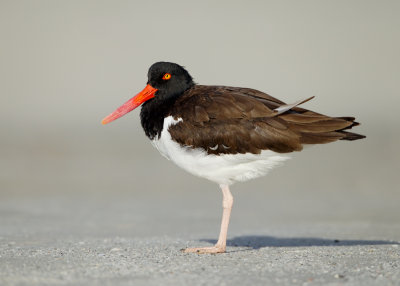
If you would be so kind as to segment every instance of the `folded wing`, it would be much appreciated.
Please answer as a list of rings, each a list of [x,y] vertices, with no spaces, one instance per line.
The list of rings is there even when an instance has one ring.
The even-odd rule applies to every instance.
[[[365,137],[365,136],[345,131],[359,124],[354,121],[354,117],[329,117],[297,106],[313,98],[312,97],[292,104],[287,104],[269,95],[253,89],[217,86],[205,86],[197,85],[179,99],[171,113],[176,118],[183,118],[178,124],[169,127],[169,131],[173,139],[180,144],[192,148],[202,148],[210,154],[225,154],[248,153],[258,154],[263,150],[270,150],[281,153],[285,153],[302,150],[304,144],[319,144],[332,142],[338,140],[357,140]]]

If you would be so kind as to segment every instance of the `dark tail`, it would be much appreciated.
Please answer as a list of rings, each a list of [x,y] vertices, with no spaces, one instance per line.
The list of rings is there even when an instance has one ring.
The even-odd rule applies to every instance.
[[[366,136],[352,132],[344,131],[345,130],[351,129],[353,127],[360,125],[360,123],[356,122],[354,117],[339,117],[337,118],[342,119],[352,123],[351,125],[338,131],[345,135],[344,137],[339,140],[346,140],[350,141],[362,139],[366,138]]]
[[[366,136],[346,131],[352,128],[352,127],[360,125],[358,122],[356,122],[354,117],[331,117],[320,114],[318,114],[308,110],[300,110],[304,112],[299,112],[283,114],[280,118],[284,119],[287,123],[290,129],[300,134],[302,144],[321,144],[333,142],[339,140],[356,140],[366,138]]]
[[[362,139],[366,138],[366,136],[364,135],[359,134],[350,132],[343,131],[340,133],[345,134],[345,137],[344,137],[339,140],[346,140],[350,141]]]

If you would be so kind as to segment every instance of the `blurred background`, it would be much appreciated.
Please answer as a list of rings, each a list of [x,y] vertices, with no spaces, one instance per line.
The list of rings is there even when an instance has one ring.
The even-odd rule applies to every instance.
[[[0,210],[3,235],[14,225],[23,234],[39,233],[83,226],[79,233],[101,232],[99,225],[110,227],[114,235],[158,235],[192,231],[217,234],[220,218],[221,194],[217,185],[186,173],[162,157],[152,146],[141,128],[138,110],[106,126],[100,124],[101,119],[142,89],[146,85],[148,68],[156,61],[172,61],[185,66],[197,83],[247,87],[258,89],[289,103],[312,96],[317,97],[303,107],[333,116],[355,116],[362,125],[354,131],[366,135],[368,139],[351,142],[340,142],[308,148],[265,177],[232,187],[235,203],[231,227],[232,233],[245,232],[252,234],[258,229],[268,231],[268,226],[281,222],[295,224],[299,222],[328,224],[332,221],[376,227],[398,222],[400,213],[399,201],[400,139],[399,129],[400,81],[400,1],[317,1],[71,1],[4,1],[0,3]]]

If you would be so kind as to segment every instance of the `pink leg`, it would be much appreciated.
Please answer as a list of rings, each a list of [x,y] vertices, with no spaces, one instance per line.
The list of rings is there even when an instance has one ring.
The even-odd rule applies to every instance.
[[[198,254],[207,253],[224,253],[226,249],[226,244],[227,234],[230,217],[231,211],[233,204],[233,197],[229,189],[229,185],[220,185],[223,195],[223,212],[220,233],[219,238],[215,246],[211,247],[191,248],[187,248],[183,251],[187,253],[200,253]]]

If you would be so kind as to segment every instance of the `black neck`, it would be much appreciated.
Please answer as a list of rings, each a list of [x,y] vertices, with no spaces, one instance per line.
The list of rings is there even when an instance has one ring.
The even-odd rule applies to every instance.
[[[141,123],[146,135],[152,140],[157,136],[159,138],[163,129],[164,118],[170,115],[173,108],[175,102],[182,94],[171,95],[165,96],[162,94],[157,94],[156,97],[148,101],[143,104],[140,113]]]

